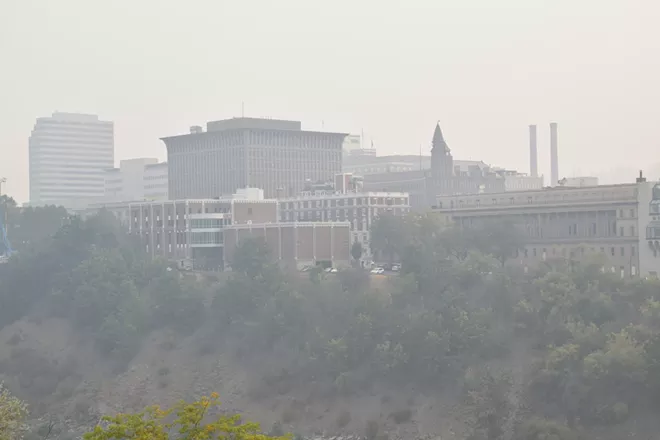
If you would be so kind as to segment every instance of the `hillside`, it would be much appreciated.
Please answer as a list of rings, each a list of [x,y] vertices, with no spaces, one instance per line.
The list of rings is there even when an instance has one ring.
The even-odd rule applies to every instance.
[[[378,252],[399,256],[403,274],[372,284],[368,275],[356,269],[327,275],[313,271],[303,278],[274,265],[263,242],[245,242],[237,251],[234,273],[217,276],[183,276],[162,262],[146,260],[108,216],[102,215],[87,221],[74,221],[43,242],[25,250],[0,269],[0,379],[15,394],[29,402],[35,439],[41,424],[56,420],[63,439],[95,424],[101,416],[219,392],[226,410],[236,411],[262,423],[263,429],[309,435],[317,433],[361,435],[370,439],[434,437],[463,440],[649,439],[660,429],[655,415],[660,395],[660,284],[655,280],[621,280],[601,271],[599,261],[553,261],[531,274],[518,273],[502,263],[521,241],[507,225],[486,225],[472,231],[446,230],[427,217],[384,218],[373,234]]]

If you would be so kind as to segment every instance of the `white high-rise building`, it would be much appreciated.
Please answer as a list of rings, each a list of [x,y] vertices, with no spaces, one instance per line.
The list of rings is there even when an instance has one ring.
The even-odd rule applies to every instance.
[[[113,168],[105,170],[105,202],[114,202],[168,200],[168,171],[166,162],[159,163],[156,158],[137,158],[135,159],[121,160],[119,168]]]
[[[114,124],[109,121],[100,121],[96,115],[54,112],[51,117],[38,118],[29,140],[30,200],[30,204],[36,206],[53,204],[62,205],[68,208],[75,208],[103,197],[105,192],[105,170],[114,166]]]

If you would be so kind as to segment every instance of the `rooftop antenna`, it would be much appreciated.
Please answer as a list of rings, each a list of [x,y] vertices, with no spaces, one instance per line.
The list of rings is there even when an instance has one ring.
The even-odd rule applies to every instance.
[[[4,177],[0,177],[0,197],[2,194],[2,184],[5,183],[6,183],[7,179]]]

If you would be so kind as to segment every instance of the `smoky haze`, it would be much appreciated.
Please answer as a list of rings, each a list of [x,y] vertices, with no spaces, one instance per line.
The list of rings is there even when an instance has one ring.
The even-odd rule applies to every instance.
[[[660,96],[658,50],[660,5],[653,1],[483,0],[455,1],[353,1],[315,2],[307,0],[253,1],[136,1],[91,2],[87,0],[2,0],[0,18],[0,152],[0,175],[9,178],[5,190],[24,202],[28,193],[27,140],[36,118],[58,111],[97,113],[102,119],[115,121],[115,159],[149,156],[165,159],[165,149],[158,137],[185,132],[189,126],[238,115],[244,102],[246,116],[302,119],[304,128],[359,133],[363,130],[369,143],[372,139],[380,154],[428,152],[434,124],[439,119],[456,159],[480,159],[498,166],[529,172],[527,124],[538,124],[539,173],[550,175],[548,122],[558,121],[560,177],[575,174],[601,174],[601,181],[631,180],[638,167],[660,176],[658,163],[657,106]]]

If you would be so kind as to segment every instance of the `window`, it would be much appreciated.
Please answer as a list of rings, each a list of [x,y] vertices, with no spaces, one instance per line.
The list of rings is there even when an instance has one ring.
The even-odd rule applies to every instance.
[[[635,209],[633,208],[634,209],[630,209],[630,216],[631,218],[635,218],[636,214],[635,216],[636,212],[635,214]]]
[[[633,246],[631,248],[631,256],[634,256],[632,257],[636,256],[636,248],[637,247]]]
[[[252,215],[253,212],[252,207],[248,207],[248,215]]]
[[[619,228],[620,236],[624,236],[624,227],[622,226]]]
[[[622,257],[625,256],[625,249],[624,247],[620,247],[620,254]]]
[[[533,248],[533,256],[535,257],[537,256],[537,252],[536,248]]]
[[[615,256],[615,248],[613,247],[611,247],[611,255],[614,256]]]
[[[630,226],[630,235],[634,237],[635,235],[636,237],[636,229],[634,225],[632,226]]]

